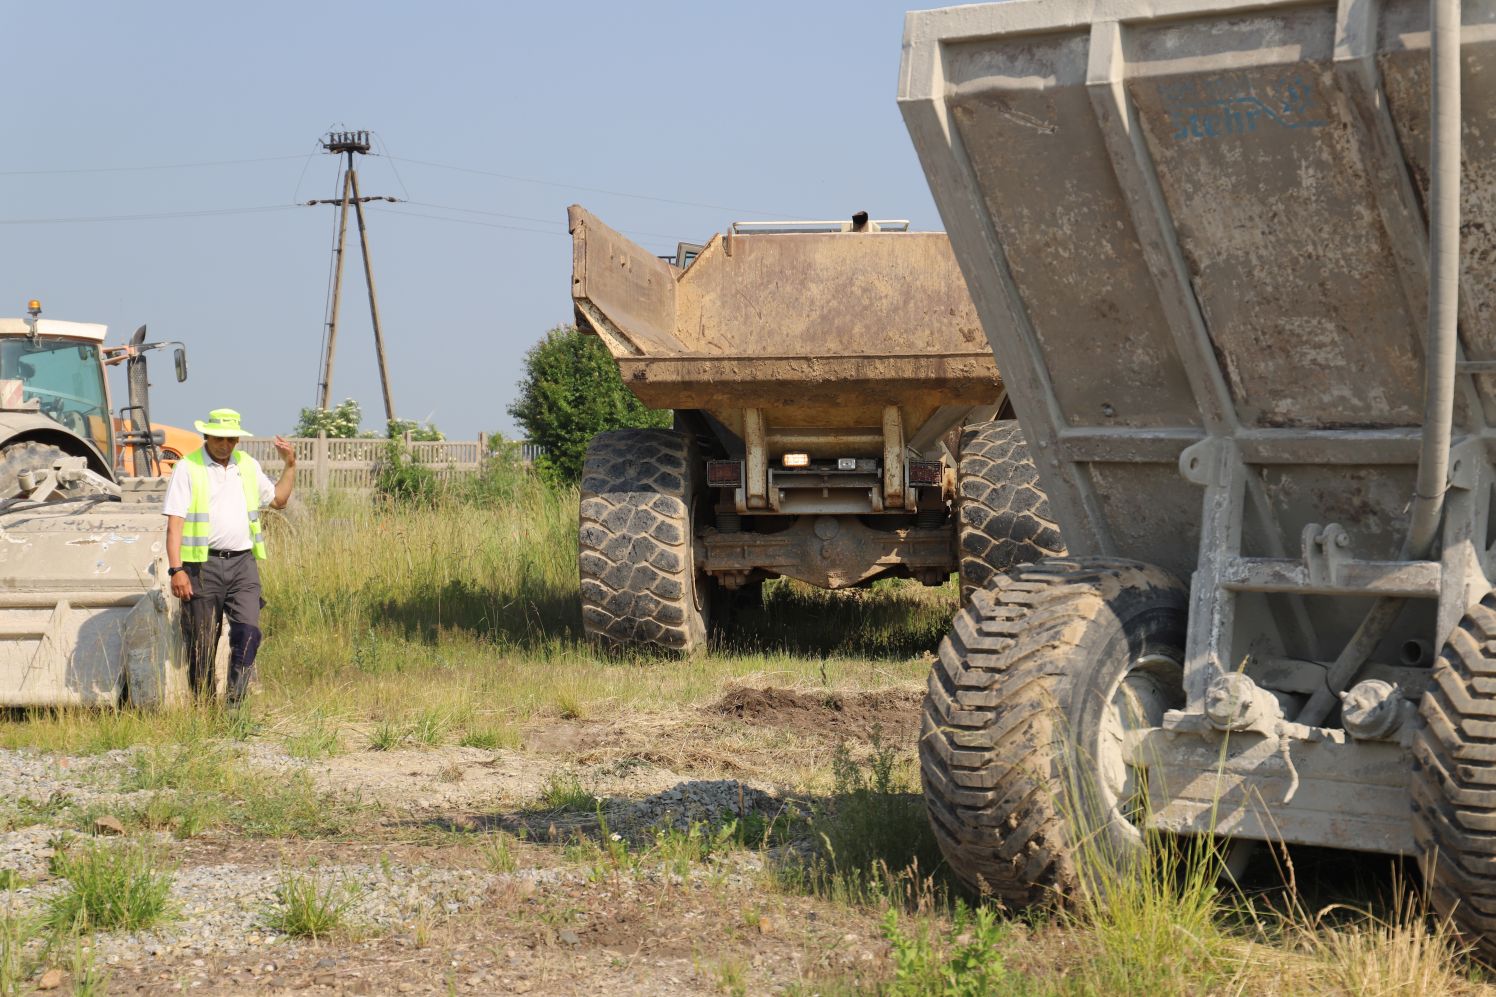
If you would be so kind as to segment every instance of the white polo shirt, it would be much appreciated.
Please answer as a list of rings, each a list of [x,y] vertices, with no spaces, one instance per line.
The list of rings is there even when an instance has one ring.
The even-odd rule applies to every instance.
[[[219,464],[208,454],[205,460],[209,493],[209,549],[234,551],[249,550],[252,544],[244,491],[239,465],[232,457],[227,467]],[[164,515],[185,518],[191,505],[191,483],[185,459],[177,461],[169,482],[163,508]],[[245,462],[247,469],[259,478],[260,507],[264,507],[274,501],[275,487],[254,459],[249,457]]]

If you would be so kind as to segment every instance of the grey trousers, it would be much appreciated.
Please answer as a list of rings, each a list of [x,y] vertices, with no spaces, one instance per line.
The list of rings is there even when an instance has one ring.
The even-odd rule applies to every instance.
[[[193,589],[193,597],[184,603],[182,617],[193,691],[200,696],[214,694],[213,665],[224,615],[228,617],[230,654],[228,682],[228,699],[232,704],[242,699],[253,676],[254,662],[262,637],[259,627],[260,610],[264,606],[257,562],[251,551],[225,558],[211,553],[206,562],[185,564]]]

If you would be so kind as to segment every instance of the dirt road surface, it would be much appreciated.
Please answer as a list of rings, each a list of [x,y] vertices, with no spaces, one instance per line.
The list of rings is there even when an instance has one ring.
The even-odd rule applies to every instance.
[[[773,869],[796,858],[827,802],[825,770],[838,745],[865,756],[875,740],[911,752],[920,690],[900,687],[870,693],[732,687],[713,703],[647,719],[608,717],[536,725],[515,748],[418,747],[372,750],[355,731],[340,731],[341,753],[297,759],[272,737],[191,746],[188,758],[157,746],[83,755],[14,751],[0,752],[0,791],[14,803],[8,831],[0,835],[0,869],[10,870],[9,912],[19,917],[40,915],[69,883],[55,872],[58,851],[147,846],[172,873],[169,920],[147,930],[98,932],[88,959],[111,994],[451,993],[656,994],[815,992],[816,979],[882,976],[888,957],[876,914],[783,886]],[[232,772],[267,777],[265,785],[308,783],[333,829],[268,836],[229,821],[194,832],[192,802],[205,791],[190,771],[209,754]],[[292,937],[282,917],[286,884],[299,878],[343,909],[327,937]],[[89,970],[56,955],[34,967],[34,983],[58,982],[64,994]],[[48,962],[62,969],[61,981],[40,975]]]

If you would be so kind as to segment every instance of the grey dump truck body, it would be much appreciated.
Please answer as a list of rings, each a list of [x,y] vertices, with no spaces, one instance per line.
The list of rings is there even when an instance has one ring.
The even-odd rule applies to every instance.
[[[1463,893],[1468,931],[1488,933],[1496,908],[1473,894],[1491,892],[1496,820],[1482,787],[1496,784],[1496,747],[1484,718],[1496,716],[1496,687],[1482,670],[1496,652],[1477,649],[1495,568],[1490,514],[1496,362],[1496,2],[1466,0],[1457,39],[1463,97],[1458,352],[1442,522],[1430,553],[1408,552],[1410,513],[1423,440],[1430,275],[1430,4],[1396,0],[1331,3],[1034,0],[910,13],[906,25],[898,100],[1071,554],[1073,579],[1031,577],[1059,591],[1104,576],[1132,592],[1169,592],[1180,644],[1132,670],[1153,683],[1144,720],[1121,720],[1117,761],[1150,796],[1145,818],[1112,801],[1107,820],[1170,830],[1424,856],[1477,872],[1466,889],[1432,873],[1448,904]],[[949,855],[977,879],[998,847],[972,830],[997,815],[977,788],[996,779],[978,745],[992,728],[962,709],[990,710],[1002,683],[953,664],[932,681],[925,763],[932,818]],[[1006,880],[1010,896],[1039,884]]]
[[[968,427],[993,423],[1004,402],[1003,384],[944,233],[883,230],[866,220],[818,231],[754,230],[742,225],[705,243],[684,267],[659,258],[575,205],[568,212],[574,247],[572,294],[580,327],[600,337],[630,390],[647,406],[676,412],[676,432],[605,434],[593,442],[582,484],[581,566],[584,619],[593,637],[614,647],[643,644],[683,651],[700,645],[713,591],[751,593],[764,578],[787,576],[826,588],[850,587],[892,574],[939,584],[952,574],[998,571],[1048,536],[1055,538],[1014,424],[992,425],[979,440]],[[669,490],[672,511],[662,521],[653,495]],[[638,562],[668,563],[664,576]]]

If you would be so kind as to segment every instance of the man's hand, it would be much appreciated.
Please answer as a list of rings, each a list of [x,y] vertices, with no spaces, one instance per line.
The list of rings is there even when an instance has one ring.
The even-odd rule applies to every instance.
[[[173,595],[183,601],[190,601],[193,597],[193,590],[190,577],[186,570],[176,572],[171,577],[171,587]]]
[[[275,509],[284,509],[288,503],[294,486],[296,461],[295,447],[282,437],[278,435],[273,438],[274,445],[283,460],[283,469],[276,482],[271,507]]]

